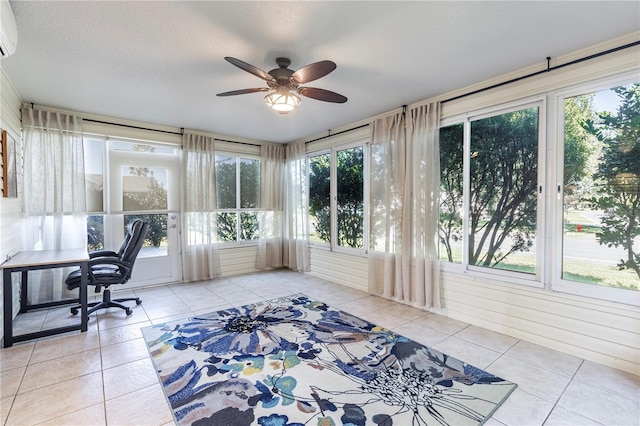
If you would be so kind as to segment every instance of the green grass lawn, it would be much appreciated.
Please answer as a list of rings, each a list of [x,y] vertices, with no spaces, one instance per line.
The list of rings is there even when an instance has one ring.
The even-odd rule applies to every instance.
[[[580,224],[584,226],[587,225],[599,225],[599,222],[594,220],[590,218],[586,215],[579,211],[571,210],[566,210],[564,213],[564,219],[565,223]]]
[[[622,270],[615,266],[601,265],[602,264],[573,261],[565,261],[564,264],[563,278],[568,280],[588,283],[613,287],[626,288],[634,290],[640,290],[640,279],[634,271],[628,269]]]
[[[591,237],[598,232],[602,229],[598,226],[586,225],[582,225],[580,231],[578,232],[577,224],[571,224],[569,223],[564,225],[564,229],[566,234],[575,235],[582,235]]]
[[[620,270],[614,266],[604,265],[592,262],[568,261],[564,262],[563,278],[567,280],[613,287],[626,288],[634,290],[640,290],[640,279],[632,270]],[[535,270],[533,255],[524,253],[514,253],[494,268],[498,269],[533,274]],[[462,250],[454,248],[453,256],[455,263],[461,263],[462,255]],[[441,257],[441,261],[449,261],[445,258]],[[589,237],[593,238],[593,234]]]
[[[620,270],[616,265],[599,263],[598,250],[594,249],[594,253],[582,254],[587,259],[577,260],[571,260],[563,259],[563,279],[605,286],[625,288],[640,290],[640,279],[634,271],[628,269]],[[596,240],[596,233],[601,232],[600,223],[595,212],[571,210],[564,210],[564,242],[572,241],[582,247],[583,243],[593,245]],[[535,272],[535,255],[531,253],[514,253],[493,268],[531,274]],[[462,249],[454,246],[452,256],[455,263],[462,263]],[[446,253],[441,251],[441,260],[446,261]]]

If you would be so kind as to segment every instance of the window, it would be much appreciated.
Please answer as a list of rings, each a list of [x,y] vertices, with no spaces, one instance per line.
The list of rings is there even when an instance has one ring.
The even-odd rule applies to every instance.
[[[535,248],[534,244],[537,231],[538,147],[538,108],[534,107],[489,117],[471,122],[470,163],[470,196],[468,228],[468,240],[469,264],[529,273],[536,273]]]
[[[221,242],[237,242],[258,240],[258,210],[260,206],[260,160],[251,158],[243,158],[231,155],[222,155],[216,155],[216,191],[218,211],[217,218],[218,237]]]
[[[640,286],[640,82],[604,90],[590,92],[563,98],[564,146],[562,181],[562,245],[561,278],[567,281],[633,290],[638,290]]]
[[[318,242],[331,243],[331,224],[331,195],[330,174],[331,166],[330,153],[309,156],[309,217],[310,221],[309,232],[309,240],[313,242]]]
[[[97,139],[83,138],[84,153],[85,173],[86,203],[87,210],[90,214],[87,218],[87,247],[88,251],[101,250],[105,248],[104,222],[104,216],[90,213],[100,213],[104,212],[104,173],[103,169],[105,144],[103,140]]]
[[[335,148],[325,153],[313,154],[308,157],[309,171],[309,216],[310,220],[309,233],[309,238],[311,242],[328,244],[331,248],[340,248],[365,250],[365,201],[364,178],[365,174],[364,145],[360,144],[355,146],[344,148]]]
[[[166,186],[167,178],[167,170],[164,168],[155,168],[126,166],[121,169],[122,183],[122,205],[124,211],[167,210],[167,190]]]
[[[490,112],[485,115],[440,128],[441,187],[439,236],[441,260],[464,265],[466,269],[499,271],[536,276],[539,271],[536,252],[539,229],[538,214],[540,210],[538,197],[539,185],[538,150],[540,129],[539,122],[539,107],[534,105],[500,112]]]
[[[103,170],[104,156],[104,141],[99,139],[83,139],[84,152],[85,174],[86,198],[87,212],[100,212],[104,211],[104,174]]]
[[[336,175],[337,191],[337,215],[336,219],[337,225],[337,244],[342,247],[363,248],[364,224],[364,169],[363,146],[356,147],[337,151],[337,171]]]
[[[545,118],[543,102],[500,110],[489,110],[444,120],[440,129],[440,167],[441,179],[439,237],[440,258],[446,270],[509,276],[509,281],[532,284],[554,290],[625,303],[636,303],[640,282],[640,82],[622,76],[548,94],[548,99],[557,99],[557,106]],[[543,125],[547,121],[557,125],[558,131],[544,139],[539,135],[547,135]]]
[[[456,124],[440,128],[440,177],[441,185],[440,189],[439,248],[440,260],[448,262],[462,263],[463,241],[462,223],[463,219],[463,124]]]

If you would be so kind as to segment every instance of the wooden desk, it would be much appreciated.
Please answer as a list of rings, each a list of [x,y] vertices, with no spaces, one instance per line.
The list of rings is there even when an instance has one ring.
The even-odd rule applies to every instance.
[[[9,347],[18,342],[77,330],[83,332],[87,331],[87,282],[89,257],[86,249],[68,249],[62,250],[24,251],[18,253],[0,266],[3,271],[3,288],[4,348]],[[13,292],[11,274],[15,272],[22,272],[22,281],[21,286],[22,292],[20,300],[21,306],[20,312],[26,312],[30,309],[35,309],[80,302],[81,307],[81,316],[79,324],[43,330],[16,336],[13,336]],[[29,305],[27,298],[28,271],[35,270],[65,267],[79,265],[82,272],[79,299],[64,300],[33,305]]]

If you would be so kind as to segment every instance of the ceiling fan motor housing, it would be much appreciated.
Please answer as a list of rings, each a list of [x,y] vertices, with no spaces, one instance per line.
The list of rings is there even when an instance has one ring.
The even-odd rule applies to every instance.
[[[281,91],[285,91],[280,87],[286,88],[286,90],[296,90],[299,85],[294,82],[290,78],[294,71],[287,68],[292,62],[287,58],[280,57],[276,59],[276,62],[279,67],[271,70],[267,73],[275,79],[275,81],[267,81],[268,86],[272,88]]]

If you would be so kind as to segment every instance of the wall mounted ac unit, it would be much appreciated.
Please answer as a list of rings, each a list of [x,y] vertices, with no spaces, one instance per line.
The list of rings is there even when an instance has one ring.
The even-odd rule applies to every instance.
[[[0,0],[0,57],[6,57],[14,53],[16,48],[18,35],[16,22],[10,5],[8,0]]]

